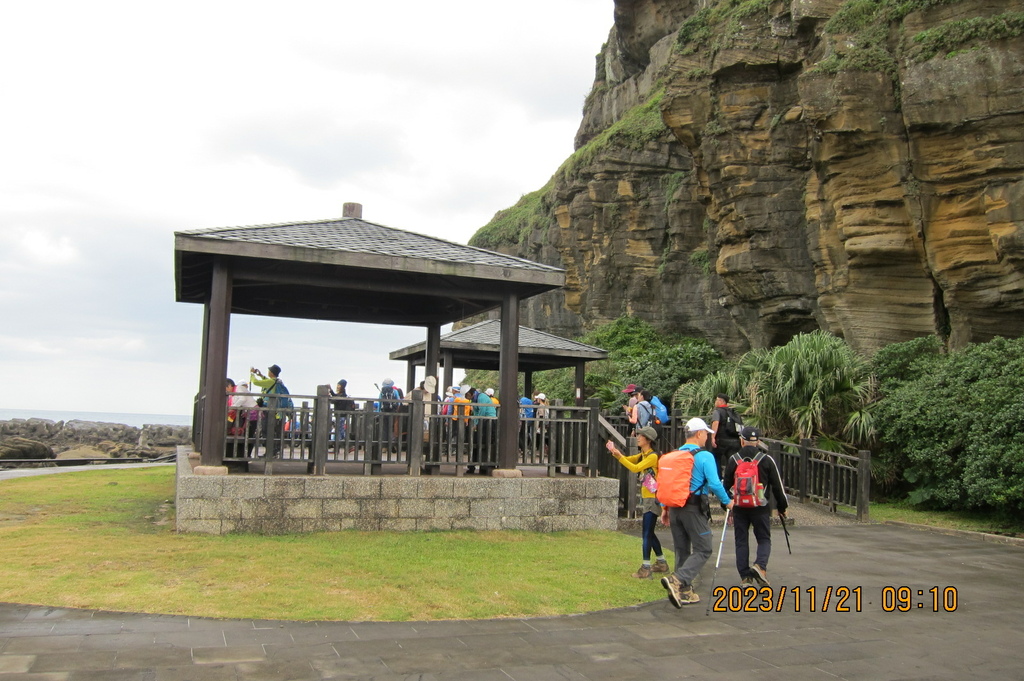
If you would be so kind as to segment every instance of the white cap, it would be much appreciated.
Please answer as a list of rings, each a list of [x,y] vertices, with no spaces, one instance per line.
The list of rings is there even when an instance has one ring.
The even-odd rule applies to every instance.
[[[491,388],[489,388],[485,390],[485,394],[489,396],[493,396],[494,394],[494,390]]]
[[[703,430],[712,433],[714,432],[706,423],[702,418],[692,418],[687,421],[685,427],[687,432],[695,432]]]
[[[536,399],[541,400],[546,400],[547,398],[546,394],[542,393],[538,393],[536,396]]]

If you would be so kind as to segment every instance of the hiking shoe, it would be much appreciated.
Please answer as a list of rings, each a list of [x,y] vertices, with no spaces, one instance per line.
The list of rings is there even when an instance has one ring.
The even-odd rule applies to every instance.
[[[682,602],[680,593],[681,585],[673,573],[661,579],[661,585],[666,589],[668,598],[672,605],[677,608],[682,608]]]
[[[655,562],[654,566],[652,568],[652,572],[657,573],[666,573],[670,572],[667,562],[668,561],[660,560]]]
[[[639,579],[651,579],[652,571],[651,566],[647,565],[641,565],[637,572],[633,573],[632,577]]]
[[[680,605],[677,606],[693,604],[700,602],[700,599],[692,587],[685,587],[680,589],[678,597]]]
[[[753,579],[762,586],[770,586],[767,576],[766,568],[754,563],[751,568],[753,574],[752,575]]]

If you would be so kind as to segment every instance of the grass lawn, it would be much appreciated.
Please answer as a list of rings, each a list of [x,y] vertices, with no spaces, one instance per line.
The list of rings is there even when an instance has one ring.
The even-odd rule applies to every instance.
[[[234,535],[223,536],[179,535],[173,529],[174,467],[131,470],[104,470],[13,479],[0,483],[0,544],[3,548],[3,579],[0,583],[0,601],[55,606],[217,617],[301,620],[371,620],[390,621],[541,616],[584,612],[648,602],[665,596],[658,581],[631,579],[640,559],[640,539],[615,532],[347,532],[280,536]]]
[[[995,517],[990,514],[955,511],[926,511],[916,509],[908,504],[899,502],[885,503],[872,502],[870,506],[870,519],[877,522],[890,521],[897,521],[950,529],[964,530],[1015,536],[1024,536],[1024,520],[1015,520]]]

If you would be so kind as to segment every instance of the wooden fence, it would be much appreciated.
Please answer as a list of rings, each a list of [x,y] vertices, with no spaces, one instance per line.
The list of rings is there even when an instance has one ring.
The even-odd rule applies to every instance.
[[[460,412],[475,405],[455,405],[459,413],[445,414],[446,403],[411,399],[399,400],[330,396],[326,386],[320,386],[316,396],[291,395],[293,406],[286,409],[272,403],[278,398],[251,393],[251,397],[266,397],[266,404],[247,410],[229,410],[229,422],[224,444],[224,463],[237,469],[251,461],[264,461],[268,473],[277,461],[305,461],[308,474],[325,475],[328,462],[358,463],[364,475],[380,474],[384,464],[403,464],[411,475],[438,472],[441,466],[454,466],[456,475],[498,467],[498,417]],[[527,417],[525,410],[537,408],[509,405],[519,410],[518,457],[516,465],[545,467],[550,476],[559,471],[598,475],[594,454],[599,448],[596,428],[599,405],[595,400],[585,407],[548,406],[547,413]],[[202,400],[197,398],[193,431],[194,443],[201,442]]]

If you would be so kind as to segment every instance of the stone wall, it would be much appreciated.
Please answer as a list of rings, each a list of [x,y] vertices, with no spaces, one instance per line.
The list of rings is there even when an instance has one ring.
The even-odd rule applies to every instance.
[[[569,530],[615,530],[617,526],[618,481],[607,478],[514,478],[409,476],[195,475],[186,452],[179,453],[176,492],[177,531],[214,534],[237,532],[272,534],[357,530],[526,530],[543,532]]]

